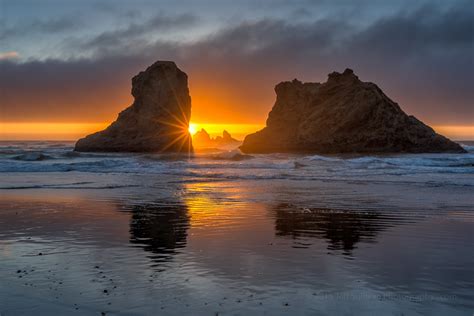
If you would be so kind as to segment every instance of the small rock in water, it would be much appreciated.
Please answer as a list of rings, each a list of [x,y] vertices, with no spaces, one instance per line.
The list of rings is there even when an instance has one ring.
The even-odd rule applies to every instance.
[[[50,158],[50,157],[39,152],[28,152],[15,157],[14,158],[15,160],[28,161],[41,161]]]

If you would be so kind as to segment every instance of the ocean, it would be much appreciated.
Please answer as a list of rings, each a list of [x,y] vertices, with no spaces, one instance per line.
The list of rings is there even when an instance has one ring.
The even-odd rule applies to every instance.
[[[0,142],[0,315],[185,315],[472,315],[474,308],[474,142],[463,142],[466,154],[335,155],[240,155],[236,151],[203,153],[186,156],[157,154],[79,153],[73,151],[74,142]]]

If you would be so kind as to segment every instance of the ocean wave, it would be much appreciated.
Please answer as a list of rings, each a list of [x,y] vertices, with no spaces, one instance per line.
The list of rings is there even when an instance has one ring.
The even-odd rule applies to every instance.
[[[138,156],[138,154],[106,153],[92,153],[79,152],[71,150],[67,150],[69,151],[61,152],[59,154],[59,158],[73,159],[78,158],[126,158],[136,156]]]
[[[461,143],[461,145],[466,151],[470,153],[474,153],[474,145],[470,145],[464,144]]]
[[[102,157],[81,155],[64,158],[42,153],[21,154],[8,159],[0,159],[0,172],[67,172],[72,171],[102,173],[118,172],[125,173],[174,173],[183,170],[193,170],[199,173],[218,171],[222,170],[229,173],[236,172],[243,174],[264,172],[273,174],[282,171],[315,174],[321,173],[348,174],[358,174],[378,172],[389,174],[402,174],[408,172],[414,173],[421,172],[448,173],[474,173],[474,157],[470,155],[462,157],[408,157],[404,158],[396,157],[362,157],[327,161],[322,165],[313,160],[301,159],[273,160],[269,158],[259,157],[248,159],[223,159],[201,158],[173,161],[165,161],[144,158],[139,156],[106,156]]]
[[[41,161],[49,159],[52,159],[52,157],[41,152],[26,152],[24,153],[13,157],[14,160],[29,161]]]
[[[74,184],[52,185],[42,184],[44,185],[28,185],[6,186],[0,186],[0,190],[14,190],[37,189],[109,189],[128,188],[139,187],[139,185],[122,185],[118,184],[114,185],[92,185],[86,186]]]
[[[387,166],[408,167],[438,167],[442,168],[453,167],[474,167],[474,155],[466,154],[461,155],[437,156],[421,156],[415,157],[411,156],[403,157],[376,157],[370,156],[347,159],[347,162],[356,165],[371,165],[382,164]]]
[[[213,155],[210,158],[214,160],[219,160],[236,161],[240,161],[247,160],[255,158],[254,156],[241,153],[240,150],[232,150],[234,151],[230,151]]]
[[[469,179],[474,173],[474,153],[462,154],[419,154],[355,156],[292,155],[284,154],[256,155],[242,159],[235,151],[215,154],[197,154],[191,158],[175,155],[114,153],[91,153],[73,152],[71,145],[46,143],[23,144],[0,144],[0,172],[19,173],[78,172],[96,174],[115,174],[161,175],[169,177],[169,181],[190,181],[195,178],[201,181],[270,180],[309,181],[344,181],[349,182],[358,181],[375,183],[382,180],[401,182],[406,180],[411,183],[426,183],[433,180],[434,185],[451,185],[474,186],[474,181]],[[114,188],[118,186],[92,184],[70,184],[50,186],[50,188],[97,188],[96,185],[105,188]],[[25,183],[17,186],[5,183],[0,189],[45,188],[49,186],[36,186]]]
[[[100,159],[102,160],[86,161],[70,161],[60,162],[37,160],[32,160],[4,161],[0,162],[0,172],[68,172],[72,171],[91,172],[113,172],[119,171],[126,172],[128,168],[129,170],[136,169],[136,163],[130,161],[109,159]]]
[[[324,161],[328,162],[341,161],[342,159],[336,157],[332,157],[319,155],[311,155],[313,156],[309,156],[305,158],[312,161]]]

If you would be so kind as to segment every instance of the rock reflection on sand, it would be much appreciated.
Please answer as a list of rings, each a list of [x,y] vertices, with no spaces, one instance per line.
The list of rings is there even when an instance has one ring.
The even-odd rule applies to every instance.
[[[153,259],[158,260],[169,259],[176,249],[185,247],[187,238],[187,231],[189,227],[189,218],[187,206],[179,203],[172,204],[162,203],[151,204],[153,203],[139,204],[129,206],[131,210],[130,229],[130,242],[139,245],[145,250],[157,254]]]
[[[427,187],[424,201],[419,199],[420,189],[412,196],[405,191],[415,191],[396,184],[363,185],[349,183],[306,181],[217,181],[192,178],[183,179],[128,174],[122,177],[112,174],[107,181],[142,186],[102,190],[43,189],[2,191],[0,202],[0,314],[64,315],[79,314],[155,315],[159,313],[174,315],[252,314],[285,315],[392,314],[416,310],[429,315],[436,308],[440,315],[453,315],[460,311],[472,310],[472,282],[465,276],[472,275],[473,259],[469,251],[472,244],[472,215],[466,204],[472,201],[467,189],[458,186],[450,192],[438,187]],[[405,294],[419,301],[403,300]],[[381,294],[394,299],[380,300]]]
[[[275,232],[277,236],[293,237],[296,241],[306,237],[322,238],[328,241],[328,250],[342,250],[344,255],[351,255],[358,242],[375,242],[378,233],[392,226],[397,217],[384,215],[377,211],[365,211],[343,210],[316,208],[303,208],[287,203],[283,203],[274,207],[275,219]],[[307,248],[309,244],[302,242],[296,242],[294,247]]]

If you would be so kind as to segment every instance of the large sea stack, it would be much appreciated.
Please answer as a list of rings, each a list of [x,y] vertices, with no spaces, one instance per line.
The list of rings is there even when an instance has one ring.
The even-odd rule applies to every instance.
[[[376,84],[361,81],[349,68],[342,73],[334,72],[329,75],[326,83],[303,83],[297,80],[279,83],[275,88],[277,99],[268,117],[265,128],[246,137],[240,149],[246,153],[299,152],[316,153],[411,153],[466,152],[460,145],[434,132],[434,130],[417,119],[404,113],[397,103],[388,98]]]
[[[116,120],[104,130],[87,136],[76,143],[75,150],[80,151],[111,152],[188,152],[192,150],[192,143],[188,129],[191,112],[191,99],[189,93],[187,75],[177,67],[175,63],[170,61],[158,61],[132,78],[132,94],[134,98],[133,104],[121,112]]]

